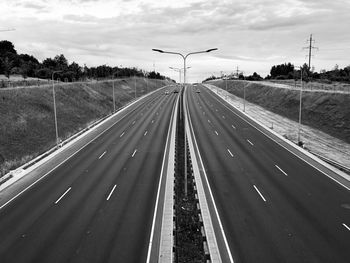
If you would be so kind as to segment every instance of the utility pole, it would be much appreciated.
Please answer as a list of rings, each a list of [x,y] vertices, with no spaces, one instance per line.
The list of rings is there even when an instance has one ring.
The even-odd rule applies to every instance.
[[[310,71],[311,69],[311,64],[312,50],[314,49],[318,49],[318,48],[313,46],[313,44],[315,41],[314,39],[313,41],[312,34],[310,34],[310,37],[308,41],[307,41],[309,45],[308,46],[303,48],[304,49],[308,49],[309,51],[308,56],[307,54],[308,58],[308,67]]]
[[[239,67],[237,65],[236,69],[236,73],[237,79],[239,76],[239,72],[240,74],[239,69]]]

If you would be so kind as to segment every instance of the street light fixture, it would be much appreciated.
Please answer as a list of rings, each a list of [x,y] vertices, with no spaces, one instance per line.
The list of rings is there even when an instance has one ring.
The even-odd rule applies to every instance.
[[[58,131],[57,118],[56,103],[55,96],[54,79],[54,74],[57,73],[62,72],[62,70],[58,70],[60,71],[53,71],[52,76],[52,83],[53,95],[54,111],[55,128],[56,136],[56,145],[57,149],[59,148],[59,144]]]
[[[184,68],[179,69],[181,68],[170,67],[169,68],[174,70],[175,71],[179,72],[179,82],[181,85],[181,73],[183,69]],[[192,67],[187,67],[187,69],[191,68]]]
[[[184,93],[185,95],[186,81],[186,60],[188,56],[196,54],[207,53],[217,50],[217,48],[213,48],[203,51],[191,52],[185,55],[181,53],[175,52],[166,51],[158,49],[153,49],[151,50],[157,52],[161,53],[172,54],[181,56],[183,58],[184,64],[183,71],[184,69],[184,76],[183,85]],[[185,185],[184,194],[185,192],[185,198],[187,198],[187,191],[188,193],[187,184],[187,145],[186,126],[186,120],[184,123],[184,130],[185,128],[184,137],[184,145],[185,167],[184,181]],[[185,109],[185,103],[184,106],[184,112],[186,112]]]

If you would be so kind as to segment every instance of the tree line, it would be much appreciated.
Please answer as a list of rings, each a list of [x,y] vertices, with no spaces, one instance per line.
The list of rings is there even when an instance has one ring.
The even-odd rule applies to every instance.
[[[265,77],[266,80],[273,79],[279,80],[292,79],[298,80],[302,76],[304,81],[317,80],[321,80],[324,82],[329,82],[336,81],[341,82],[350,83],[350,65],[342,69],[340,69],[338,65],[335,65],[333,69],[328,71],[322,69],[320,72],[316,72],[309,68],[309,67],[306,63],[301,67],[295,67],[291,62],[272,66],[270,70],[270,74]],[[260,75],[255,72],[251,75],[245,77],[243,73],[241,73],[237,76],[232,74],[227,77],[229,78],[251,80],[258,81],[263,79]],[[205,81],[222,78],[213,75],[208,78]]]
[[[18,54],[14,46],[10,41],[5,40],[0,42],[0,74],[4,74],[8,79],[12,74],[20,75],[25,79],[29,77],[44,79],[51,79],[53,72],[58,71],[60,72],[55,73],[55,78],[58,78],[62,81],[67,81],[69,82],[81,80],[126,77],[136,76],[141,77],[145,77],[153,79],[169,79],[157,72],[149,72],[133,67],[134,68],[120,67],[113,67],[105,65],[94,67],[81,66],[75,62],[69,63],[63,54],[57,55],[53,58],[47,58],[40,62],[32,55],[24,54]]]

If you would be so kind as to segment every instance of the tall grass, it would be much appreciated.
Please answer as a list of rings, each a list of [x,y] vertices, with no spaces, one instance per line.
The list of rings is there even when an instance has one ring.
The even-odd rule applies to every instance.
[[[52,87],[47,85],[47,87],[25,88],[18,88],[3,90],[0,89],[0,176],[21,165],[51,148],[55,145],[55,132]],[[87,127],[88,124],[113,112],[112,81],[102,81],[104,82],[87,83],[67,84],[55,85],[57,111],[58,131],[60,140],[64,140],[73,134]],[[114,80],[116,103],[117,109],[134,99],[134,94],[135,78],[130,79],[120,79]],[[169,83],[165,81],[155,80],[148,80],[148,91],[145,80],[141,78],[136,78],[137,96],[140,96],[161,86]]]

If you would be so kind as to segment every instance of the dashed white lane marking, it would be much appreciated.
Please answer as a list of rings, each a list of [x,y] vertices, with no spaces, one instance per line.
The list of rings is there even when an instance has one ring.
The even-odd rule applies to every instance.
[[[60,201],[71,189],[71,187],[69,187],[55,202],[56,205],[59,201],[60,203]]]
[[[266,201],[266,200],[259,190],[255,185],[253,185],[255,189],[263,200],[265,203]]]
[[[212,123],[211,122],[208,118],[208,123]]]
[[[108,201],[112,195],[117,185],[114,185],[114,186],[108,196],[106,200]]]
[[[132,125],[134,125],[136,121],[134,120],[132,123]]]
[[[225,116],[222,116],[223,119],[225,119]]]
[[[281,169],[278,165],[275,165],[276,168],[281,171],[284,175],[288,176],[288,174]]]
[[[218,109],[215,110],[218,112]]]
[[[106,153],[106,151],[104,151],[99,157],[98,159],[101,159]]]
[[[146,136],[148,132],[149,131],[145,131],[144,136]]]
[[[348,230],[350,231],[350,227],[348,226],[344,223],[342,225]]]
[[[254,145],[251,141],[247,139],[247,142],[253,146]]]
[[[132,157],[134,157],[137,151],[137,149],[135,149],[132,155]]]
[[[154,121],[153,119],[151,123],[154,123]]]
[[[232,156],[230,157],[234,157],[234,156],[230,150],[228,149],[227,148],[228,153]]]
[[[123,133],[119,136],[122,137],[125,133],[126,132],[121,132]]]
[[[218,133],[219,132],[215,131],[216,135],[218,135]]]
[[[230,126],[234,129],[235,129],[237,128],[233,125]]]

